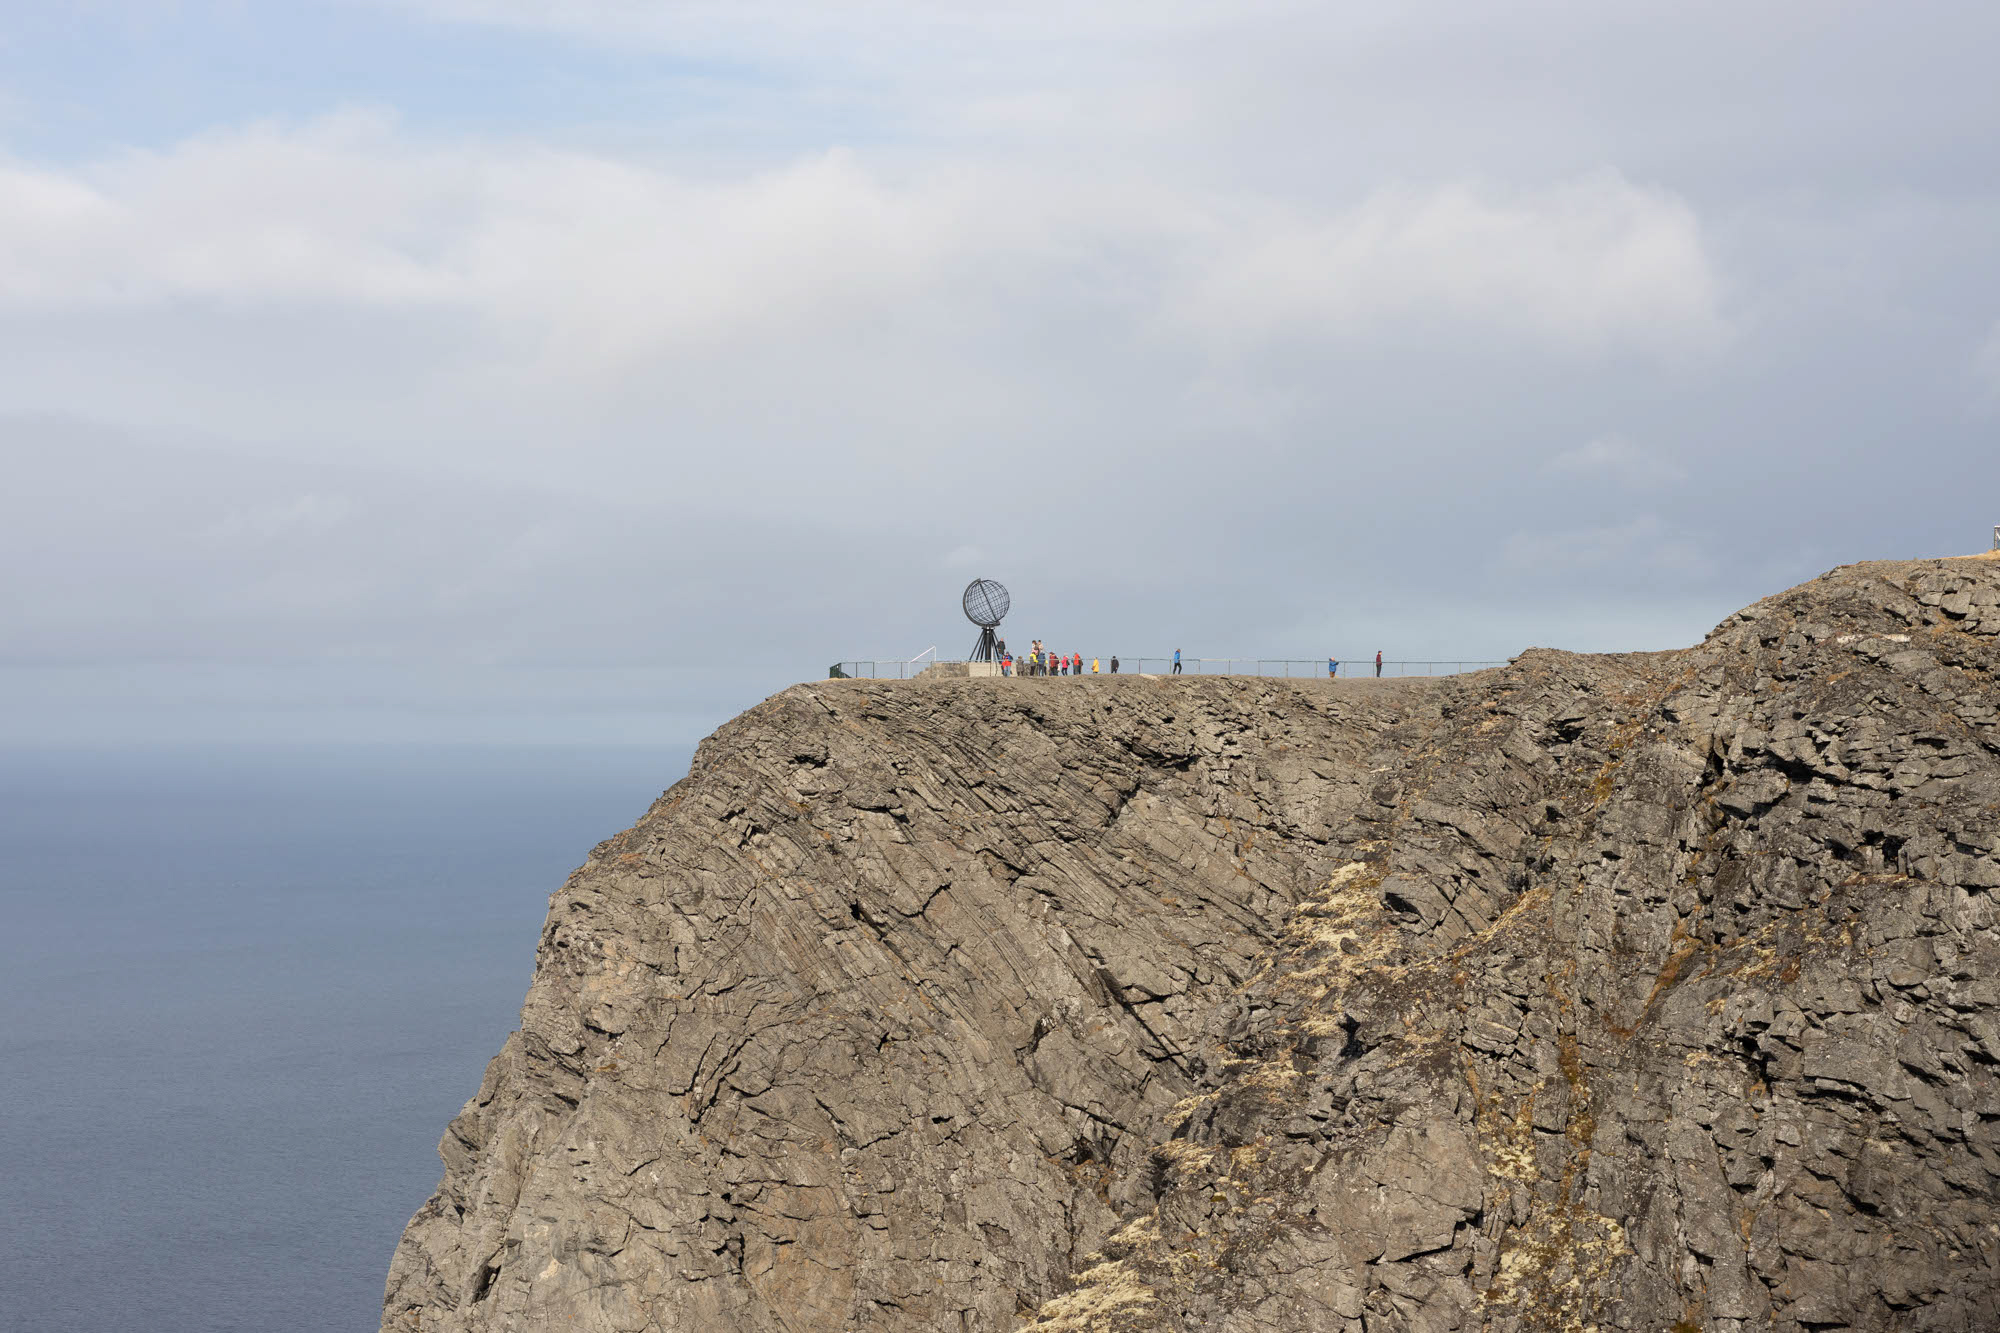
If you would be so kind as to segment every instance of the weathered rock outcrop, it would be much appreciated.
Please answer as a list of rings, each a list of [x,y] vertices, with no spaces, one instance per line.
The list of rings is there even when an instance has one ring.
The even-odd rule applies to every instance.
[[[787,690],[717,732],[688,775],[554,895],[521,1025],[441,1144],[446,1177],[402,1238],[385,1297],[385,1330],[1063,1330],[1996,1329],[2000,1321],[2000,560],[1854,565],[1738,613],[1692,650],[1604,658],[1535,650],[1505,670],[1431,681],[1084,678],[821,683]]]

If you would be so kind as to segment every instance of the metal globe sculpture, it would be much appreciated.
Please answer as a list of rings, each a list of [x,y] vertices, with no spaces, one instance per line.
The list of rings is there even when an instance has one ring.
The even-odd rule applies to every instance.
[[[997,627],[1009,610],[1011,603],[1010,595],[1003,585],[989,579],[975,579],[965,590],[961,601],[967,618],[975,624],[985,628]]]
[[[992,580],[975,578],[965,589],[961,600],[964,613],[971,622],[981,627],[981,635],[970,657],[971,661],[990,662],[998,659],[997,641],[994,631],[1011,607],[1011,600],[1006,587]]]

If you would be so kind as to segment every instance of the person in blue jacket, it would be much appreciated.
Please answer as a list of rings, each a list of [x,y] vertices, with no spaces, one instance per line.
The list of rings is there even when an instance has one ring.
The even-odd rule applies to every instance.
[[[1329,657],[1329,677],[1333,678],[1337,676],[1337,671],[1339,664],[1338,660]]]
[[[1178,648],[1174,650],[1171,674],[1182,674],[1182,659],[1181,652]]]

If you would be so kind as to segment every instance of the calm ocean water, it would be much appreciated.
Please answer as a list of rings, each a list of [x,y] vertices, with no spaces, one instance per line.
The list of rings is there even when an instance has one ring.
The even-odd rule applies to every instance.
[[[348,749],[0,755],[0,1328],[28,1333],[359,1333],[376,1328],[386,1268],[401,1227],[437,1183],[436,1141],[517,1019],[548,895],[599,840],[625,827],[688,768],[688,749]]]

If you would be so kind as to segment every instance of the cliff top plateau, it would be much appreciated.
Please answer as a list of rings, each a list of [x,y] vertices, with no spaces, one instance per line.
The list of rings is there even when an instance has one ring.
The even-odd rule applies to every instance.
[[[1504,669],[1433,680],[1290,681],[1230,677],[824,681],[785,690],[706,740],[690,773],[554,893],[520,1023],[443,1139],[444,1179],[402,1237],[388,1280],[382,1328],[400,1333],[714,1333],[1416,1330],[1995,1330],[2000,1314],[2000,559],[1855,564],[1751,606],[1688,650],[1598,657],[1535,649]]]

